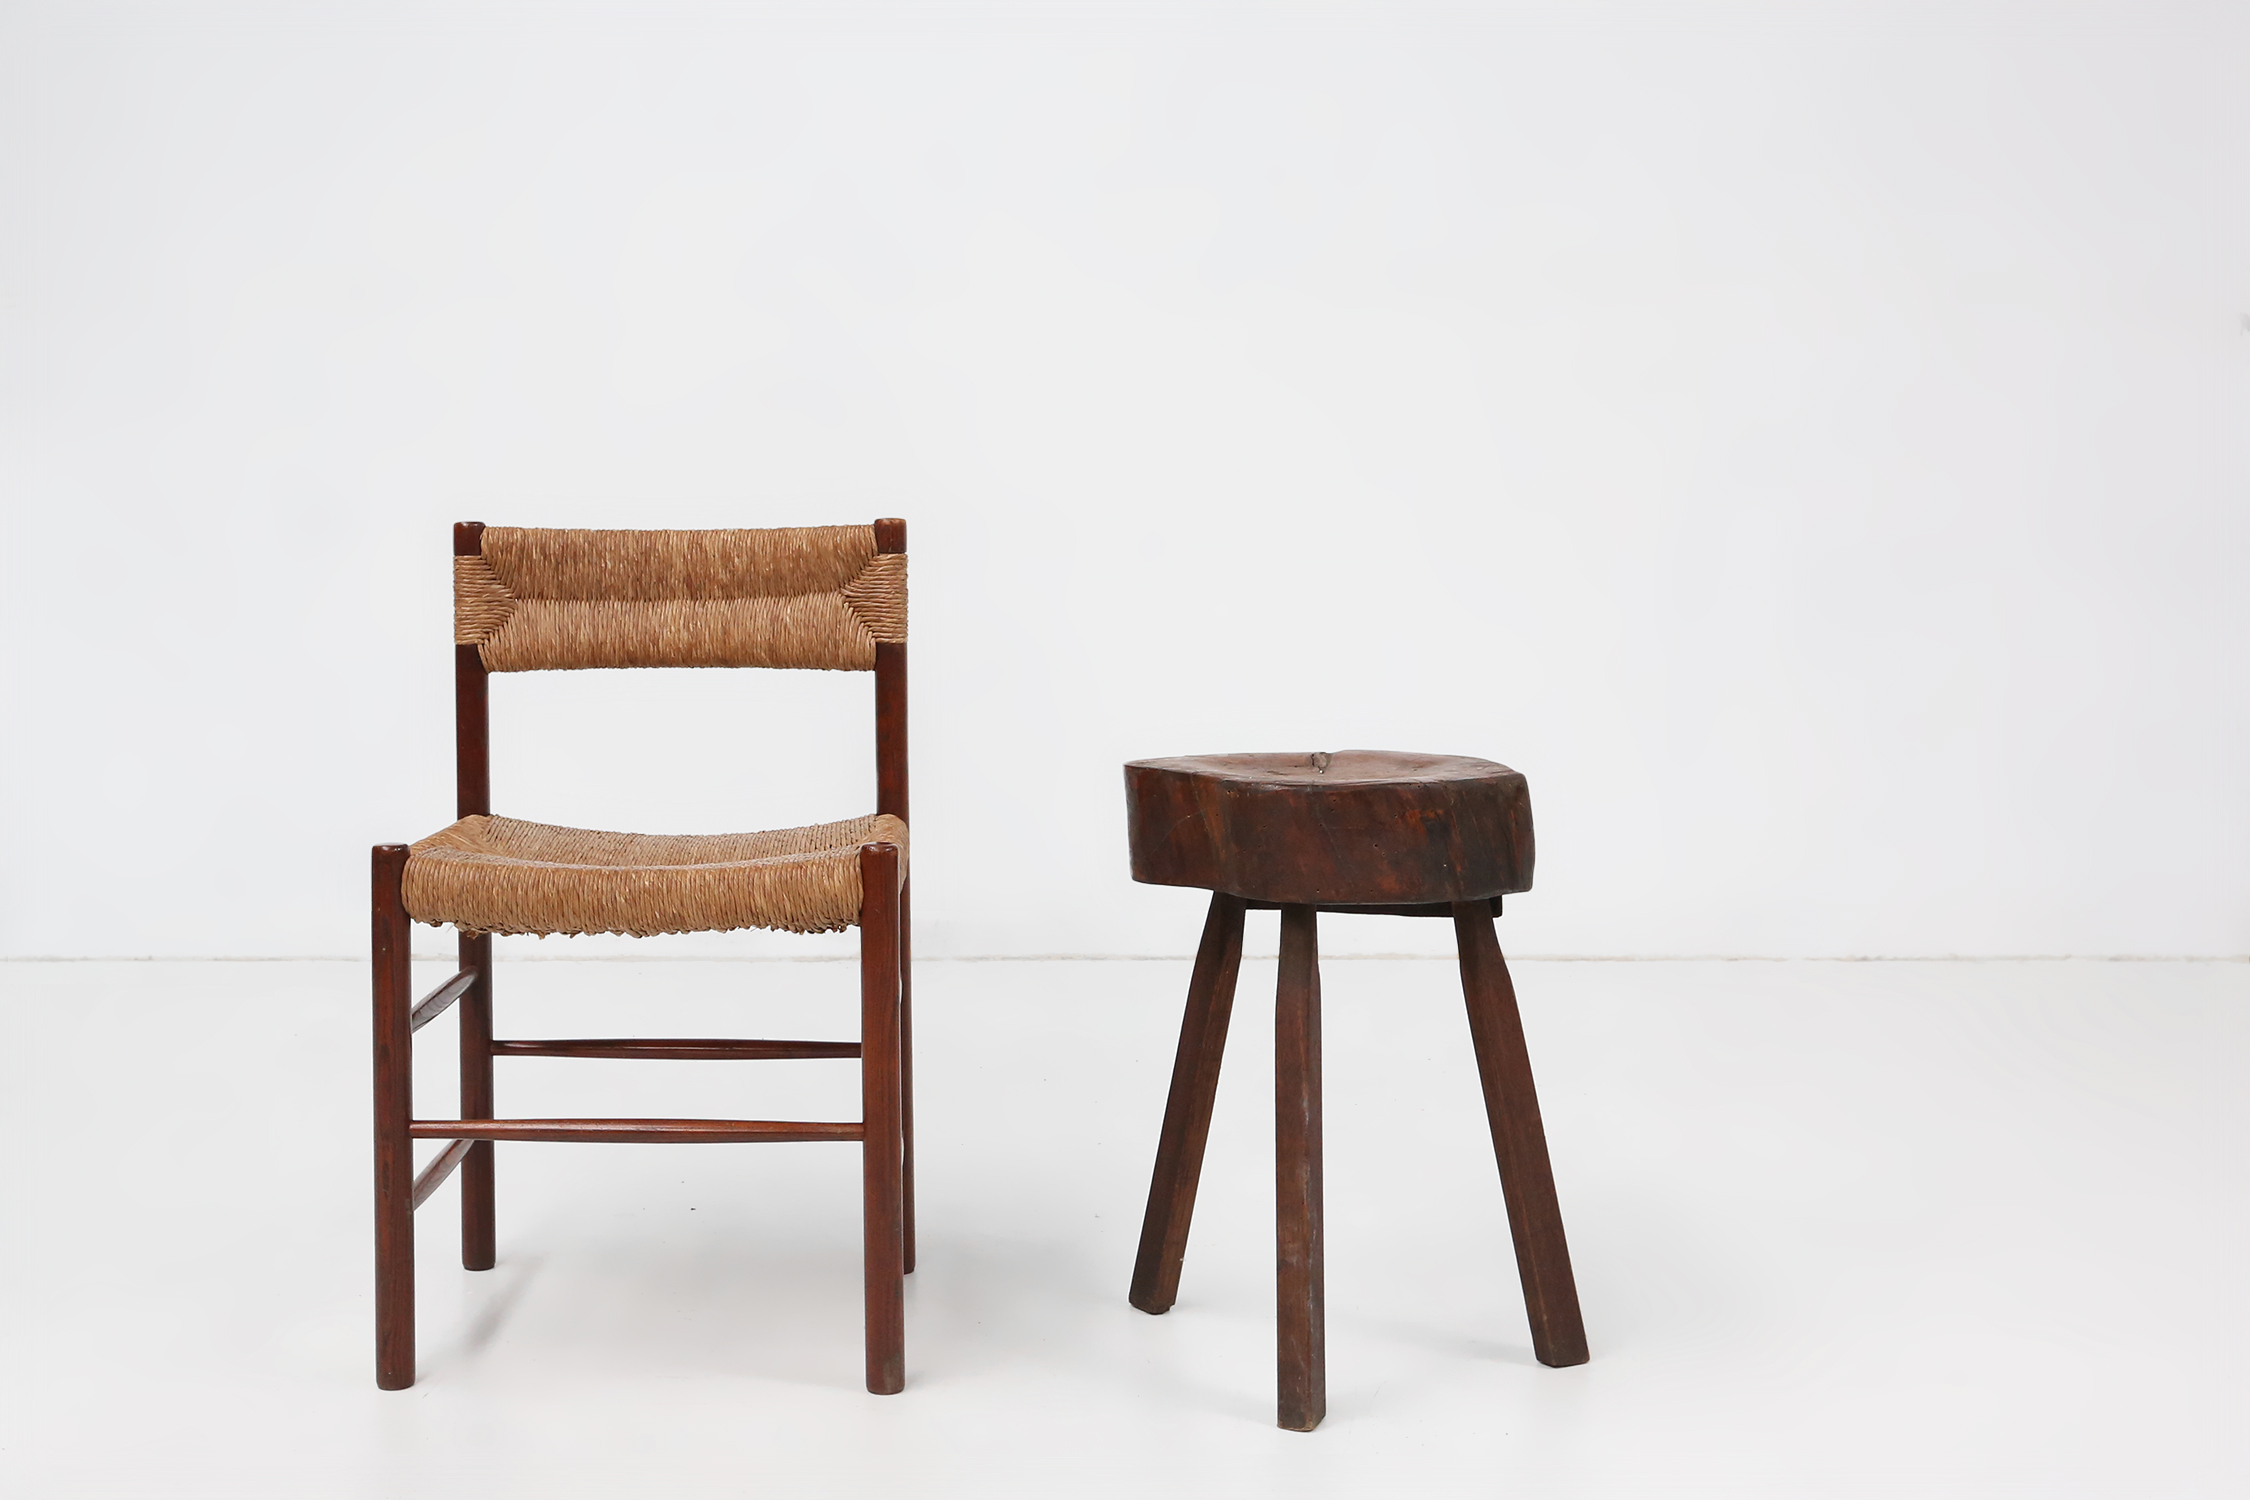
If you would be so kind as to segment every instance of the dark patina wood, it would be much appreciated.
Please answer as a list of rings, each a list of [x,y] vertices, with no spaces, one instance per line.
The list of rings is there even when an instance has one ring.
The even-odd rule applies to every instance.
[[[902,1139],[901,1185],[902,1211],[902,1272],[910,1275],[916,1268],[915,1161],[913,1070],[911,923],[910,911],[911,875],[900,884],[897,911],[897,929],[899,980],[899,1055],[901,1135]]]
[[[474,969],[464,969],[456,973],[433,990],[414,1006],[410,1016],[411,1029],[417,1032],[440,1016],[468,991],[478,977]]]
[[[473,968],[475,979],[462,998],[459,1010],[459,1111],[464,1118],[491,1118],[495,1111],[492,1060],[492,936],[461,934],[457,946],[460,964]],[[461,1230],[463,1267],[470,1271],[490,1270],[496,1265],[495,1144],[489,1139],[472,1142],[462,1168]]]
[[[1534,854],[1528,790],[1521,774],[1493,762],[1454,756],[1347,750],[1327,754],[1236,754],[1136,761],[1125,766],[1133,879],[1147,883],[1192,886],[1280,904],[1416,905],[1482,899],[1530,889]]]
[[[493,1055],[634,1059],[699,1060],[845,1059],[861,1057],[860,1043],[775,1040],[602,1038],[580,1039],[497,1040],[490,1044]]]
[[[409,847],[394,844],[374,846],[371,859],[372,919],[377,1376],[380,1388],[394,1390],[412,1386],[415,1369],[415,1313],[412,1149],[409,1128],[412,1115],[412,999],[409,940],[410,926],[401,888]]]
[[[491,936],[457,935],[460,970],[475,975],[464,995],[458,1020],[460,1112],[464,1117],[489,1118],[494,1110],[491,1040],[493,989]],[[489,675],[477,646],[455,645],[457,817],[490,814]],[[496,1263],[495,1148],[490,1140],[473,1142],[462,1169],[461,1232],[464,1269],[491,1270]],[[485,522],[462,522],[454,527],[454,555],[478,556]]]
[[[1290,1430],[1311,1431],[1325,1416],[1324,1206],[1321,1093],[1321,1002],[1317,952],[1317,915],[1308,906],[1282,908],[1275,1030],[1277,1289],[1277,1425]]]
[[[490,813],[489,750],[489,675],[476,645],[455,645],[457,818]],[[461,522],[454,525],[454,556],[479,555],[485,522]]]
[[[862,923],[861,927],[864,1259],[868,1390],[888,1395],[902,1390],[904,1325],[903,1151],[898,923],[899,851],[895,844],[875,843],[861,847]]]
[[[1536,1358],[1551,1367],[1586,1363],[1589,1355],[1532,1072],[1515,995],[1491,916],[1472,904],[1456,909],[1456,934],[1462,985]]]
[[[1362,904],[1318,903],[1311,908],[1319,913],[1341,915],[1396,916],[1453,920],[1455,907],[1452,903],[1398,904]],[[1280,910],[1285,903],[1249,900],[1242,902],[1246,910]],[[1495,896],[1483,904],[1494,917],[1501,914],[1501,897]]]
[[[859,1122],[623,1118],[565,1119],[482,1119],[417,1120],[410,1125],[410,1136],[419,1139],[465,1139],[475,1141],[647,1143],[736,1143],[861,1140],[862,1128]]]
[[[1459,757],[1344,750],[1333,754],[1226,755],[1133,762],[1126,769],[1133,875],[1143,882],[1206,887],[1215,893],[1191,985],[1130,1296],[1134,1307],[1161,1314],[1175,1302],[1223,1046],[1246,910],[1280,910],[1282,935],[1276,1010],[1277,1414],[1284,1428],[1311,1430],[1325,1414],[1318,913],[1450,918],[1455,923],[1464,990],[1537,1358],[1553,1366],[1584,1362],[1586,1344],[1520,1019],[1493,923],[1504,895],[1530,888],[1534,851],[1528,790],[1521,775],[1493,762]]]
[[[452,1173],[476,1143],[470,1140],[456,1139],[413,1179],[411,1195],[413,1206],[419,1208]]]
[[[878,642],[876,653],[876,744],[878,779],[878,810],[910,823],[908,807],[908,705],[907,644]],[[900,1069],[904,1272],[911,1273],[916,1266],[912,1049],[911,875],[898,895]],[[901,518],[882,518],[873,524],[879,554],[904,554],[907,550],[907,523]]]
[[[1129,1297],[1133,1306],[1154,1315],[1168,1311],[1175,1302],[1209,1128],[1241,958],[1243,931],[1243,903],[1235,897],[1214,893],[1193,971]]]

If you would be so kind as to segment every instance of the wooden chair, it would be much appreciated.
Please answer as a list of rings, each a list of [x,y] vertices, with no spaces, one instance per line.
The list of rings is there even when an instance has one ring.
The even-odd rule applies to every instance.
[[[853,1141],[862,1143],[867,1387],[880,1395],[903,1389],[903,1279],[914,1263],[907,803],[905,522],[889,518],[871,526],[711,531],[546,530],[455,526],[457,823],[413,845],[379,845],[372,850],[377,1382],[401,1390],[415,1381],[414,1212],[458,1166],[461,1170],[463,1266],[489,1270],[495,1263],[494,1143],[500,1141],[692,1142]],[[717,666],[872,670],[875,681],[877,812],[822,826],[751,834],[653,837],[552,827],[492,816],[488,772],[487,674],[498,671],[657,666]],[[493,1040],[491,937],[497,933],[667,933],[760,927],[812,932],[861,928],[860,1042],[682,1039]],[[717,1059],[860,1058],[861,1120],[494,1119],[494,1056]],[[411,1095],[412,1034],[459,1002],[460,1119],[415,1119]],[[459,971],[416,1004],[410,984],[409,934],[414,921],[458,928]],[[410,1157],[416,1139],[448,1143],[418,1175]]]

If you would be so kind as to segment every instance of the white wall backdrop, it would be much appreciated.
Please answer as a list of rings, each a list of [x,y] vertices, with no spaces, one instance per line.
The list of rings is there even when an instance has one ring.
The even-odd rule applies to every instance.
[[[1540,879],[1502,928],[1515,951],[1590,954],[2239,954],[2249,950],[2250,564],[2250,11],[2237,5],[434,5],[10,5],[0,12],[6,617],[0,951],[11,955],[352,954],[364,945],[365,849],[450,820],[448,523],[717,526],[911,519],[919,951],[934,955],[1185,952],[1199,899],[1127,880],[1118,763],[1141,754],[1371,745],[1489,755],[1528,773],[1540,826]],[[587,826],[690,832],[847,816],[872,807],[865,676],[592,673],[495,679],[498,809]],[[1335,922],[1332,948],[1430,949],[1438,924]],[[805,951],[745,936],[700,951]]]

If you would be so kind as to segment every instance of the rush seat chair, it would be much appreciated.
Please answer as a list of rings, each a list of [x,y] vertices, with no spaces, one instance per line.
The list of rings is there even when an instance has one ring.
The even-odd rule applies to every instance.
[[[861,526],[694,532],[454,527],[457,822],[413,845],[376,845],[372,861],[377,1383],[398,1390],[415,1382],[414,1210],[460,1168],[463,1266],[479,1271],[495,1265],[494,1142],[860,1142],[863,1174],[867,1389],[885,1395],[903,1389],[903,1277],[914,1264],[908,869],[905,522],[891,518]],[[651,836],[560,828],[492,815],[488,768],[488,673],[665,665],[871,670],[875,678],[876,812],[843,822],[747,834]],[[493,934],[656,934],[760,928],[819,933],[859,926],[862,1034],[859,1042],[697,1039],[494,1040],[492,1032]],[[494,1118],[494,1057],[712,1059],[859,1058],[863,1117],[852,1121]],[[461,1119],[415,1119],[411,1077],[412,1034],[458,1003]],[[410,983],[409,936],[414,921],[458,928],[459,971],[417,1003]],[[411,1165],[414,1141],[445,1143],[419,1175]]]

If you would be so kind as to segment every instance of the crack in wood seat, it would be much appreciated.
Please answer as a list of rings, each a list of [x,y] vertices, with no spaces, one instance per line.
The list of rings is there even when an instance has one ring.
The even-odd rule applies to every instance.
[[[759,928],[805,933],[839,931],[857,924],[862,903],[859,849],[870,842],[896,844],[903,864],[909,834],[903,820],[884,814],[791,829],[712,835],[650,835],[584,830],[481,814],[467,817],[412,845],[404,876],[404,903],[412,919],[473,934],[568,935],[603,933],[637,936]]]

